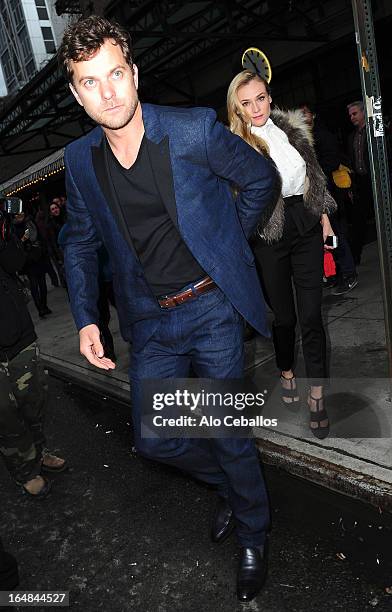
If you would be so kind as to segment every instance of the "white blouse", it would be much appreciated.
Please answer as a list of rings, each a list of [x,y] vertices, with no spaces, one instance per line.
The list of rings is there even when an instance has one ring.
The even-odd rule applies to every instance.
[[[275,163],[282,178],[282,195],[284,198],[296,195],[303,195],[306,170],[306,164],[303,158],[293,146],[289,143],[288,138],[284,131],[277,127],[269,117],[264,126],[251,126],[251,132],[265,141],[269,148],[269,154]]]

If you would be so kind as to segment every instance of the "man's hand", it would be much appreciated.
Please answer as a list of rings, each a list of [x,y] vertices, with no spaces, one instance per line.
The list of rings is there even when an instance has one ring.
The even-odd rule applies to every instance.
[[[109,370],[115,368],[115,364],[108,358],[104,357],[104,352],[103,347],[100,341],[100,334],[99,329],[96,324],[91,324],[84,327],[79,331],[80,345],[80,353],[93,365],[101,369]]]

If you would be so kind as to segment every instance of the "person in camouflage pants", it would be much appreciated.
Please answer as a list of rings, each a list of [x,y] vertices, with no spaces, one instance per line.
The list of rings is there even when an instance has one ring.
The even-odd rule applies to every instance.
[[[35,329],[16,276],[16,272],[22,269],[26,261],[26,255],[20,241],[9,231],[9,219],[2,212],[0,207],[0,453],[10,474],[17,484],[21,485],[22,491],[35,497],[43,497],[49,492],[51,484],[41,474],[41,470],[56,472],[65,470],[65,460],[49,453],[45,448],[45,438],[43,430],[43,424],[47,392],[47,375],[39,358],[39,351]]]
[[[44,369],[39,359],[39,349],[37,343],[33,342],[19,353],[9,362],[0,362],[0,437],[0,451],[3,456],[6,466],[11,475],[18,484],[22,484],[40,474],[42,455],[45,445],[45,438],[43,430],[43,424],[44,412],[47,394],[47,373]]]

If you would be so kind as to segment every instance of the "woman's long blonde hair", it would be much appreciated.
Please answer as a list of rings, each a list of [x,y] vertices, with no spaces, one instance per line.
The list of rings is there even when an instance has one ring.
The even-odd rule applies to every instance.
[[[265,141],[251,132],[251,122],[244,109],[240,103],[238,97],[238,89],[242,86],[247,84],[254,79],[265,84],[266,89],[268,96],[271,92],[267,81],[255,73],[249,70],[244,70],[236,75],[230,83],[227,94],[227,109],[230,131],[239,136],[260,153],[268,155],[269,151],[268,146]]]

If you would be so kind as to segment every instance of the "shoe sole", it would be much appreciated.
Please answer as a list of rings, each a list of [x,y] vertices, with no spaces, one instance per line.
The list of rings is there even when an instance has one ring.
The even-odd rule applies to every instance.
[[[330,432],[330,427],[328,426],[326,427],[321,427],[313,428],[309,427],[310,430],[314,436],[318,439],[322,440],[328,437]]]
[[[68,466],[66,463],[61,466],[61,467],[56,468],[47,466],[41,464],[41,471],[43,471],[49,473],[60,473],[65,471],[68,470]]]
[[[339,291],[335,291],[337,290],[331,292],[333,296],[334,295],[342,295],[346,293],[347,293],[353,289],[358,285],[358,281],[355,281],[350,287],[343,291],[337,292]]]

